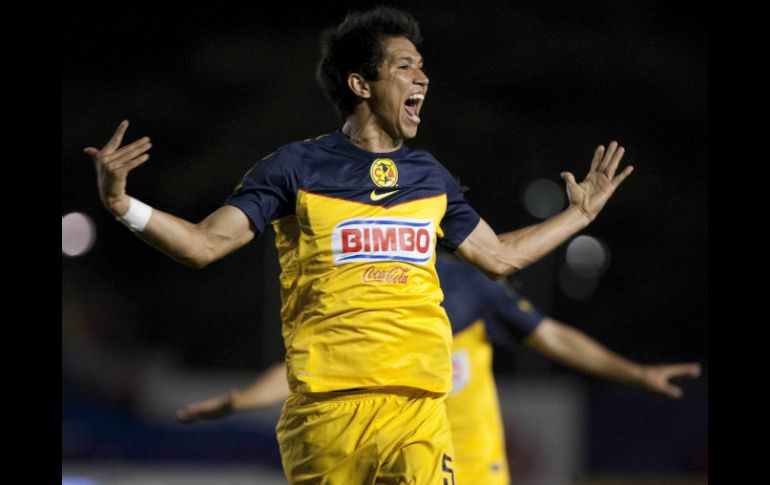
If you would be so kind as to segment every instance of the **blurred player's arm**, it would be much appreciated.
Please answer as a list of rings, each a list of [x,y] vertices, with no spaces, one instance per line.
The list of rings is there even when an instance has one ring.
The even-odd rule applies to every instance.
[[[250,385],[242,389],[236,389],[227,394],[216,396],[208,399],[187,404],[184,408],[177,411],[176,415],[178,420],[186,423],[190,423],[203,419],[217,419],[236,412],[268,406],[285,400],[290,393],[286,377],[286,366],[284,362],[273,366],[263,373]]]
[[[540,223],[507,233],[497,235],[483,219],[458,248],[456,253],[463,259],[474,265],[491,278],[498,278],[522,269],[538,260],[560,245],[573,235],[586,227],[598,214],[617,188],[633,170],[632,166],[627,166],[620,174],[615,174],[625,149],[613,141],[609,145],[606,151],[604,146],[597,147],[592,160],[589,172],[584,180],[578,184],[571,172],[562,172],[561,176],[565,181],[570,205],[562,212]]]
[[[140,238],[178,262],[197,268],[201,268],[221,258],[246,244],[256,236],[247,216],[240,210],[231,206],[223,206],[197,224],[192,223],[168,213],[153,208],[151,217],[142,231],[136,233]],[[144,137],[124,146],[119,147],[128,126],[128,121],[123,121],[116,130],[113,136],[100,150],[89,146],[83,150],[91,157],[96,170],[100,199],[107,210],[117,217],[122,217],[129,210],[130,198],[126,193],[127,176],[130,171],[147,161],[151,145],[149,137]]]
[[[701,371],[699,363],[689,363],[654,365],[642,365],[635,363],[612,351],[576,328],[546,317],[524,341],[525,344],[542,354],[565,365],[580,371],[623,383],[635,385],[651,391],[662,393],[674,398],[680,398],[683,390],[670,382],[671,379],[681,377],[698,377]]]

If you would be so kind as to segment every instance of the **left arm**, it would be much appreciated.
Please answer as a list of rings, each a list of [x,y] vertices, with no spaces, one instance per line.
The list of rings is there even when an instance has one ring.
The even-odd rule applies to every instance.
[[[569,367],[607,379],[638,386],[648,390],[665,394],[673,398],[681,398],[683,389],[671,383],[670,379],[680,377],[698,377],[700,373],[700,365],[696,363],[649,365],[641,365],[631,361],[612,351],[579,330],[550,318],[546,317],[534,331],[524,340],[525,344],[542,354]]]
[[[286,364],[282,362],[272,366],[258,377],[253,383],[242,389],[235,389],[226,394],[187,404],[184,408],[177,411],[177,419],[182,422],[189,423],[204,419],[218,419],[237,412],[265,407],[279,402],[286,399],[290,393],[286,376]]]
[[[499,278],[522,269],[538,260],[563,243],[570,237],[586,227],[598,214],[617,188],[633,170],[633,166],[628,166],[619,174],[615,174],[625,149],[612,141],[605,152],[604,146],[597,147],[587,176],[580,184],[576,183],[574,176],[569,172],[562,172],[561,176],[566,181],[569,203],[567,209],[543,222],[498,236],[483,219],[457,249],[457,255],[475,266],[491,278]]]

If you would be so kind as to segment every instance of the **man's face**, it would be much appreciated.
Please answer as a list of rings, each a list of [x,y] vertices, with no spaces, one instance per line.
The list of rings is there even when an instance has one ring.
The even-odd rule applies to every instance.
[[[371,82],[370,104],[378,125],[394,139],[410,139],[416,136],[418,126],[420,122],[419,113],[423,105],[429,82],[428,78],[422,70],[423,60],[413,43],[404,37],[394,37],[383,40],[385,58],[378,70],[378,80]]]

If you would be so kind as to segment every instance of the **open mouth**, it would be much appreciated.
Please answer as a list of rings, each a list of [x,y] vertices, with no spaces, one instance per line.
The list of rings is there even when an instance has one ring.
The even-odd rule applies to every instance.
[[[413,94],[406,100],[405,105],[405,109],[407,116],[409,120],[416,124],[420,123],[419,113],[421,105],[423,102],[425,97],[424,94]]]

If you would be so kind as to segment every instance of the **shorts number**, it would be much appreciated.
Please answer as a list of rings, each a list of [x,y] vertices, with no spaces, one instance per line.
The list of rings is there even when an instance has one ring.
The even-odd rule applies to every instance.
[[[452,461],[452,458],[446,454],[443,454],[442,463],[442,468],[443,472],[449,473],[450,478],[444,477],[443,480],[443,485],[455,485],[454,471],[451,465]]]

